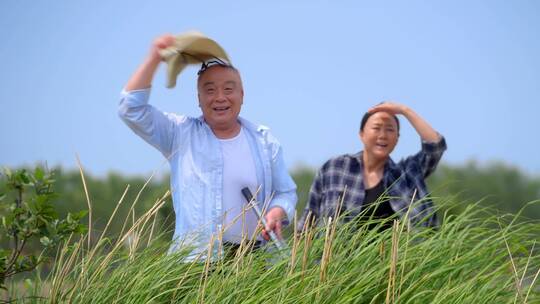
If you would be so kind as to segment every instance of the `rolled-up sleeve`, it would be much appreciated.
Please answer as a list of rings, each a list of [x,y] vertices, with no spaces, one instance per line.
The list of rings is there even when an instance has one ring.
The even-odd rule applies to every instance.
[[[181,118],[173,114],[163,112],[148,104],[150,93],[150,89],[141,89],[143,90],[123,91],[122,90],[118,112],[119,117],[125,122],[127,126],[131,129],[138,135],[161,152],[165,157],[169,157],[172,151],[173,143],[175,139],[177,125]]]
[[[420,169],[424,178],[428,177],[436,168],[438,164],[441,159],[443,154],[447,148],[446,141],[442,134],[437,142],[432,142],[422,141],[421,146],[421,151],[414,155],[409,157],[404,160],[404,167],[409,169],[412,167],[416,167]]]
[[[281,207],[286,212],[288,220],[284,222],[288,224],[294,217],[297,200],[296,185],[290,175],[285,164],[281,147],[278,147],[277,153],[274,156],[272,162],[272,173],[273,197],[268,208]]]

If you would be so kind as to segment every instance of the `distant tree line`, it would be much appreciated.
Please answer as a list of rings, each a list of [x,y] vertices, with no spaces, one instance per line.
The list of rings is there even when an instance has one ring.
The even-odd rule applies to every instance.
[[[427,180],[436,202],[450,197],[459,204],[457,211],[463,210],[466,204],[473,203],[480,201],[480,205],[492,208],[501,212],[515,214],[522,210],[523,217],[533,219],[540,220],[540,176],[535,176],[525,173],[517,167],[500,162],[494,162],[487,164],[480,164],[475,161],[470,161],[462,165],[457,166],[441,165],[433,175]]]
[[[540,176],[532,176],[515,167],[502,163],[492,163],[484,165],[471,161],[460,166],[443,164],[439,166],[436,172],[427,180],[436,204],[444,205],[443,209],[452,207],[450,212],[459,213],[469,204],[481,201],[481,205],[498,210],[502,213],[517,213],[530,202],[537,201],[528,205],[523,211],[523,217],[540,220]],[[92,208],[92,232],[97,235],[102,232],[125,191],[125,195],[108,230],[108,235],[113,238],[119,235],[126,221],[132,221],[156,203],[169,189],[169,176],[162,176],[153,179],[143,188],[148,178],[140,176],[127,176],[114,172],[98,178],[85,171],[85,179]],[[53,203],[60,217],[66,216],[68,212],[73,213],[89,209],[80,172],[76,170],[67,170],[57,167],[51,169],[54,173],[54,181],[55,192],[59,195]],[[293,170],[292,175],[297,184],[299,200],[297,208],[299,212],[303,210],[316,169],[305,167],[300,167]],[[171,200],[169,196],[166,205],[160,209],[157,224],[159,231],[167,231],[163,236],[164,240],[170,239],[174,225],[174,214]],[[4,192],[5,184],[0,182],[0,193]],[[130,208],[134,210],[134,214],[129,213]]]

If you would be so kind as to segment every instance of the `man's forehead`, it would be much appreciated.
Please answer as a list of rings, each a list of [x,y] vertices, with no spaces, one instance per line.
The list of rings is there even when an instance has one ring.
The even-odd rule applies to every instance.
[[[208,86],[211,85],[215,85],[217,84],[216,81],[212,80],[207,80],[209,81],[205,81],[202,83],[202,87]],[[234,85],[234,87],[237,83],[237,81],[233,80],[227,80],[222,82],[225,85]]]

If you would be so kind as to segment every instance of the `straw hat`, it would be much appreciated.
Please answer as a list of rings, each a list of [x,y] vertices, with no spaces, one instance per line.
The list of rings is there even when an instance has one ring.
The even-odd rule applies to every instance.
[[[175,37],[175,43],[170,47],[160,50],[160,55],[167,64],[167,88],[175,88],[177,77],[188,64],[199,64],[211,59],[218,58],[231,64],[229,57],[223,48],[218,43],[199,32],[195,31],[189,31]]]

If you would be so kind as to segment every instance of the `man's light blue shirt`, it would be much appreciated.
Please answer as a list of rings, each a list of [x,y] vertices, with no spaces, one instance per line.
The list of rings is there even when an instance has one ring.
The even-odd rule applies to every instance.
[[[119,109],[119,116],[134,132],[160,151],[168,160],[171,170],[171,178],[170,183],[176,220],[175,229],[171,251],[175,251],[183,245],[195,246],[188,259],[193,259],[199,256],[204,258],[209,245],[213,242],[213,255],[217,254],[219,237],[222,230],[223,209],[222,205],[223,169],[223,160],[220,143],[202,116],[197,118],[163,112],[148,104],[150,89],[128,91],[122,91]],[[286,212],[288,219],[293,219],[297,200],[296,186],[289,174],[285,165],[280,144],[271,134],[267,127],[256,125],[240,117],[239,121],[245,130],[256,168],[257,181],[261,188],[257,196],[258,202],[268,202],[268,210],[274,207],[281,207]]]

